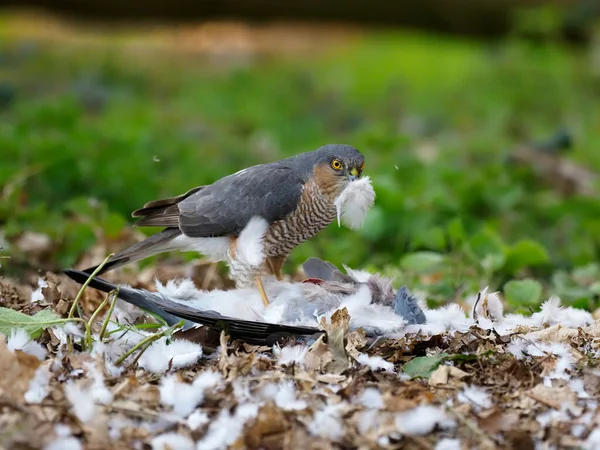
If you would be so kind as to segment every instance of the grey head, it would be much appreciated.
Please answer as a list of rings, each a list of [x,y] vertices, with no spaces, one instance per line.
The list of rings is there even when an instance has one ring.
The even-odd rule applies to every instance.
[[[313,151],[300,154],[282,161],[288,165],[292,165],[305,180],[309,178],[313,175],[315,167],[319,166],[331,170],[331,174],[351,181],[361,177],[364,164],[364,157],[361,152],[352,146],[343,144],[327,144]]]

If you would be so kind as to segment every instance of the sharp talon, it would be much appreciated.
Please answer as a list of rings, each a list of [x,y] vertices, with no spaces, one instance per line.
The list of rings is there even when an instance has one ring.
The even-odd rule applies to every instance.
[[[269,304],[269,301],[264,288],[261,277],[259,275],[256,279],[256,283],[262,299],[265,306],[266,308]]]

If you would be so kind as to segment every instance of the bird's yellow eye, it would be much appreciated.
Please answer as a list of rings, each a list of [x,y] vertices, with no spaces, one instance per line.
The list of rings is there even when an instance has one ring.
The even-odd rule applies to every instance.
[[[343,166],[342,165],[341,161],[340,161],[337,159],[333,159],[331,162],[331,167],[336,170],[341,170]]]
[[[363,162],[360,167],[359,169],[361,172],[364,168],[364,162]]]

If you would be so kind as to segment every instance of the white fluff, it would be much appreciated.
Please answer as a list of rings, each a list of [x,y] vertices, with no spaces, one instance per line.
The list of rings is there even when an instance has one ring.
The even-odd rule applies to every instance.
[[[364,353],[360,353],[356,359],[361,364],[369,367],[372,371],[383,370],[387,372],[394,372],[394,367],[393,363],[386,361],[380,356],[370,356]]]
[[[188,417],[186,421],[187,426],[193,431],[197,430],[202,427],[206,425],[210,422],[210,419],[206,412],[197,409],[191,413]]]
[[[78,439],[74,437],[71,436],[67,437],[61,437],[44,446],[44,450],[82,450],[82,445]]]
[[[435,446],[434,450],[461,450],[461,440],[457,439],[444,438],[437,442],[436,446]]]
[[[263,238],[269,226],[268,222],[263,218],[259,216],[253,216],[240,233],[237,242],[237,254],[241,261],[246,264],[257,267],[261,265],[264,261],[265,257],[263,250]]]
[[[49,393],[50,374],[47,366],[41,365],[36,370],[34,377],[30,381],[28,391],[24,395],[25,401],[30,404],[37,404],[42,402],[46,398]]]
[[[343,437],[344,431],[342,424],[341,417],[343,410],[345,407],[344,403],[337,403],[339,404],[326,405],[324,409],[318,410],[314,415],[313,419],[308,426],[308,430],[311,435],[334,441]]]
[[[363,226],[367,213],[373,205],[375,200],[375,193],[369,177],[365,176],[348,184],[334,202],[337,211],[338,227],[342,221],[349,229],[358,229]]]
[[[16,350],[20,350],[37,358],[42,361],[45,359],[47,350],[29,336],[29,334],[24,329],[20,328],[12,330],[11,334],[8,338],[7,344],[7,348],[13,352]]]
[[[373,387],[369,387],[364,389],[362,393],[359,396],[355,397],[353,403],[363,406],[367,408],[376,409],[383,409],[385,405],[383,399],[379,390]]]
[[[482,316],[492,321],[500,321],[503,317],[504,308],[498,292],[488,293],[489,286],[487,286],[479,293],[480,299],[474,310],[480,320]],[[487,314],[483,313],[487,310]]]
[[[263,387],[261,391],[262,396],[266,399],[270,399],[274,400],[275,404],[284,410],[289,411],[306,409],[308,405],[305,400],[299,400],[296,395],[296,390],[293,382],[286,380],[288,381],[283,381],[277,384],[268,384]]]
[[[404,411],[396,415],[395,422],[397,430],[403,434],[410,435],[425,435],[431,432],[437,426],[444,429],[454,428],[455,424],[454,420],[450,419],[440,408],[428,405],[422,405],[410,410]]]
[[[307,345],[299,345],[287,346],[282,348],[278,345],[273,346],[273,353],[276,357],[279,364],[283,366],[288,366],[296,364],[304,366],[305,358],[309,348]]]
[[[217,418],[212,421],[207,432],[203,438],[196,442],[196,450],[219,450],[227,448],[239,438],[247,422],[257,417],[259,408],[257,404],[242,404],[238,405],[233,415],[226,409],[221,410]]]
[[[195,446],[194,441],[187,437],[174,432],[170,432],[159,435],[153,438],[150,443],[152,450],[194,450]]]
[[[546,325],[549,326],[560,324],[565,327],[574,328],[586,326],[594,322],[593,316],[587,311],[581,309],[570,307],[564,308],[561,303],[559,297],[553,296],[542,304],[540,312],[532,314],[531,319],[538,326]]]
[[[226,260],[231,242],[230,238],[224,237],[192,238],[181,234],[174,239],[165,247],[165,251],[173,251],[173,250],[186,252],[195,251],[202,255],[208,260],[214,262]]]
[[[456,302],[436,309],[423,309],[427,322],[421,325],[411,325],[406,327],[407,332],[420,332],[430,335],[442,334],[447,331],[453,332],[456,331],[465,333],[474,323],[473,319],[467,317],[463,309]]]
[[[162,378],[159,388],[162,403],[168,406],[172,406],[175,414],[182,418],[186,417],[203,401],[205,390],[214,388],[220,383],[222,378],[219,373],[208,370],[199,374],[191,384],[180,382],[175,374],[169,375]]]
[[[31,297],[31,303],[35,303],[45,299],[45,298],[42,292],[42,289],[48,287],[48,285],[46,281],[41,278],[38,278],[38,283],[37,281],[38,288],[34,291],[32,292]]]
[[[187,340],[179,339],[174,339],[169,342],[165,336],[155,342],[143,353],[138,362],[139,367],[155,373],[161,373],[166,371],[170,367],[174,369],[189,367],[195,364],[201,357],[203,353],[201,346]]]
[[[589,435],[584,444],[583,443],[583,448],[586,450],[596,450],[600,448],[600,427],[596,427]]]
[[[87,363],[85,366],[92,380],[92,384],[88,387],[83,387],[70,380],[64,387],[65,394],[72,407],[73,412],[81,422],[86,423],[93,419],[96,414],[96,404],[107,404],[111,403],[113,398],[112,393],[108,390],[104,384],[104,378],[101,372],[99,372],[93,364]]]
[[[466,386],[462,391],[458,393],[457,400],[462,403],[469,403],[473,406],[476,411],[492,408],[493,404],[492,400],[489,394],[484,388],[477,386]]]

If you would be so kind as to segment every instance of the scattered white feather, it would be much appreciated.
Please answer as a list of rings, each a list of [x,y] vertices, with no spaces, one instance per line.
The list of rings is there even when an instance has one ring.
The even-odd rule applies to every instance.
[[[569,346],[558,342],[546,343],[539,342],[537,343],[528,345],[526,349],[526,353],[535,357],[542,357],[549,354],[555,356],[555,368],[546,376],[550,379],[563,379],[568,380],[571,378],[568,372],[573,369],[574,359]]]
[[[277,384],[267,384],[262,388],[261,393],[264,398],[274,400],[275,404],[286,411],[301,410],[306,409],[308,405],[305,400],[299,400],[296,395],[296,390],[293,382],[286,380],[288,381],[283,381]]]
[[[307,345],[295,345],[287,346],[282,348],[278,345],[273,346],[273,353],[276,357],[279,364],[283,366],[289,366],[297,364],[300,366],[304,366],[305,358],[309,348]]]
[[[172,406],[175,414],[182,418],[187,417],[203,400],[206,389],[214,389],[221,381],[221,377],[219,373],[208,370],[199,374],[191,384],[179,381],[178,377],[174,374],[168,375],[162,378],[159,388],[162,403],[168,406]]]
[[[70,436],[68,437],[60,437],[56,439],[44,447],[44,450],[82,450],[83,448],[81,442],[75,437]]]
[[[428,405],[422,405],[413,409],[401,412],[395,416],[395,423],[397,430],[403,434],[410,435],[425,435],[431,432],[437,426],[443,429],[449,429],[455,427],[455,422],[446,415],[440,408]]]
[[[365,353],[360,353],[356,359],[360,364],[364,365],[369,367],[372,371],[383,370],[387,372],[394,372],[394,365],[381,357],[376,355],[375,356],[371,356]]]
[[[235,442],[240,436],[246,423],[251,420],[257,418],[259,407],[255,404],[240,404],[236,409],[233,415],[226,409],[221,410],[217,418],[212,421],[204,437],[197,442],[196,450],[219,450],[227,448]]]
[[[8,349],[13,352],[16,350],[20,350],[37,358],[42,361],[45,359],[47,352],[45,348],[30,337],[30,336],[24,329],[21,328],[12,330],[11,334],[8,338],[7,345]]]
[[[373,387],[369,387],[364,389],[360,395],[355,398],[353,403],[364,406],[364,407],[374,409],[383,409],[385,405],[383,398],[379,390]]]
[[[152,450],[195,450],[195,446],[194,442],[188,437],[179,434],[174,432],[170,432],[159,435],[153,438],[150,443]]]
[[[197,409],[191,413],[188,417],[186,421],[187,426],[193,431],[197,430],[206,425],[210,422],[209,416],[203,411]]]
[[[503,318],[504,308],[498,292],[488,293],[488,285],[480,292],[480,299],[473,311],[479,316],[478,319],[487,319],[493,321],[499,321]]]
[[[190,341],[181,339],[174,339],[169,342],[167,337],[163,337],[152,344],[139,358],[138,365],[142,368],[155,373],[162,373],[169,369],[169,367],[176,369],[193,366],[201,357],[203,352],[201,346]]]
[[[79,385],[70,380],[67,383],[64,387],[64,391],[67,398],[71,405],[73,412],[81,422],[86,423],[90,421],[96,414],[97,404],[107,404],[111,403],[113,398],[112,393],[108,390],[104,384],[104,378],[101,372],[99,372],[93,364],[89,363],[85,366],[92,381],[91,385],[87,387]]]
[[[331,440],[338,440],[345,434],[341,419],[343,410],[345,407],[345,403],[339,403],[326,405],[323,409],[319,410],[314,414],[313,419],[308,426],[308,430],[311,435]]]
[[[461,440],[457,439],[444,438],[437,442],[436,446],[435,446],[434,450],[461,450]]]
[[[265,259],[265,255],[263,249],[263,239],[264,235],[268,229],[269,224],[265,219],[259,216],[253,216],[241,232],[237,240],[237,254],[241,261],[248,265],[257,267],[261,265]]]
[[[369,177],[365,176],[348,184],[334,202],[337,211],[338,227],[342,223],[351,229],[360,229],[364,223],[367,214],[373,205],[375,200],[375,192],[373,188]]]
[[[28,389],[24,395],[25,401],[30,404],[37,404],[42,402],[46,398],[49,393],[50,374],[47,366],[41,364],[36,370],[34,377],[30,381]]]
[[[520,337],[516,336],[517,337],[512,337],[511,342],[507,345],[506,350],[513,355],[516,359],[520,360],[524,358],[524,353],[528,347],[529,343]]]
[[[65,345],[67,342],[67,337],[69,336],[77,338],[81,338],[84,337],[84,333],[82,331],[79,326],[72,322],[66,322],[62,327],[51,328],[53,333],[60,342],[61,345]]]
[[[538,326],[546,325],[550,326],[558,324],[571,328],[576,328],[590,325],[594,320],[592,315],[587,311],[581,309],[570,307],[564,308],[561,303],[559,297],[553,296],[541,305],[541,311],[532,314],[531,319]]]
[[[466,316],[465,312],[456,302],[442,307],[434,309],[426,309],[423,311],[426,317],[427,323],[420,325],[413,325],[407,327],[407,331],[420,331],[431,334],[441,334],[447,331],[453,332],[456,331],[465,333],[474,323],[473,319]]]
[[[45,298],[42,292],[42,289],[48,287],[48,285],[46,281],[41,278],[38,278],[37,286],[38,286],[36,290],[32,292],[31,297],[31,303],[35,303],[45,299]]]
[[[478,411],[491,408],[493,404],[492,400],[489,394],[484,388],[477,386],[466,386],[462,391],[458,393],[457,400],[462,403],[469,403]]]
[[[586,392],[584,383],[583,379],[579,378],[577,378],[569,381],[569,386],[574,393],[576,393],[579,399],[587,399],[592,397]]]
[[[82,388],[70,380],[64,387],[65,396],[70,403],[72,411],[81,422],[86,423],[90,421],[96,414],[96,405],[94,399]]]
[[[197,297],[198,291],[192,279],[190,278],[184,278],[180,279],[172,279],[167,281],[164,285],[157,279],[155,279],[155,288],[157,292],[169,298],[175,298],[181,300],[191,300]]]
[[[345,265],[343,266],[348,275],[356,281],[359,282],[365,283],[374,275],[370,273],[370,272],[362,270],[358,270],[352,269]]]
[[[596,450],[600,448],[600,427],[596,427],[589,435],[585,442],[584,441],[583,448],[586,450]]]

